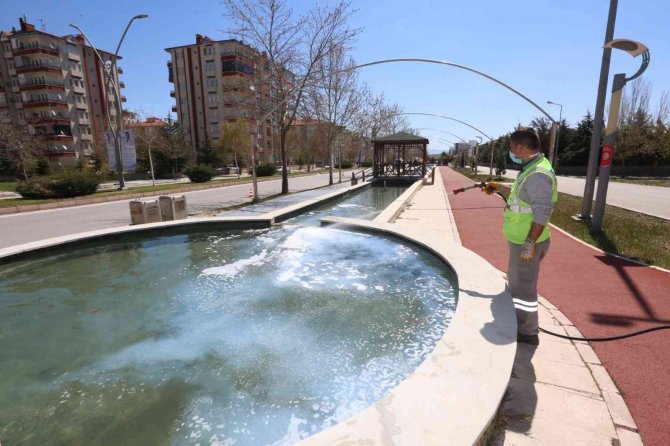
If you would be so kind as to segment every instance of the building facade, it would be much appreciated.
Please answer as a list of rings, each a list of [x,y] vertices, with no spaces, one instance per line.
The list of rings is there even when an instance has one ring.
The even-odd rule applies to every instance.
[[[20,18],[18,30],[0,31],[0,120],[26,131],[35,137],[39,152],[53,162],[71,166],[78,160],[84,162],[92,158],[96,149],[104,153],[104,147],[94,147],[103,143],[102,134],[108,127],[107,103],[111,104],[109,116],[113,122],[121,108],[117,102],[112,88],[106,89],[103,74],[103,67],[92,48],[85,44],[83,36],[77,35],[57,36],[38,30],[24,18]],[[114,54],[99,50],[105,63],[111,63]],[[118,79],[122,69],[117,67],[112,74],[120,87],[125,87]],[[122,103],[126,99],[120,95]]]
[[[198,34],[194,44],[164,49],[170,54],[171,60],[167,63],[169,80],[174,86],[174,90],[169,94],[176,100],[176,104],[172,109],[195,151],[208,147],[215,147],[219,144],[221,124],[227,121],[234,121],[239,118],[244,120],[248,125],[250,141],[258,146],[258,157],[260,162],[271,162],[278,161],[277,128],[268,117],[263,123],[258,123],[270,110],[273,95],[267,74],[268,70],[266,58],[255,49],[240,41],[233,39],[216,41]]]

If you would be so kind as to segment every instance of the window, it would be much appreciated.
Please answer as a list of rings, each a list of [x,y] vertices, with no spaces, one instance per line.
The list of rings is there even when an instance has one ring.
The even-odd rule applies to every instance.
[[[213,71],[215,70],[215,66],[214,62],[206,62],[205,65],[205,71]]]
[[[208,118],[212,121],[217,121],[219,117],[219,113],[218,110],[214,109],[208,111]]]
[[[218,99],[216,94],[208,94],[208,102],[211,103],[209,104],[218,102]]]

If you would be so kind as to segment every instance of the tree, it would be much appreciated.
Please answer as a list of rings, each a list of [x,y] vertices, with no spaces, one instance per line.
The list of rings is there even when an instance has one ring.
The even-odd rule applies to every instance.
[[[237,120],[225,122],[220,125],[220,134],[218,150],[218,154],[222,159],[227,160],[232,159],[237,169],[237,174],[239,179],[240,173],[240,166],[239,161],[247,158],[251,159],[250,151],[254,149],[251,143],[248,126],[242,118],[235,119]]]
[[[0,159],[16,172],[20,172],[23,176],[25,180],[28,180],[28,172],[31,171],[36,161],[38,152],[36,141],[31,135],[24,131],[15,127],[11,123],[0,122]]]
[[[335,143],[339,140],[338,150],[339,182],[342,180],[342,158],[341,147],[347,143],[341,139],[346,135],[347,127],[354,125],[356,119],[361,112],[363,96],[359,87],[357,73],[349,68],[356,66],[352,58],[346,58],[344,47],[339,47],[328,52],[316,65],[317,81],[309,87],[306,100],[308,110],[321,121],[328,124],[325,128],[325,142],[329,158],[329,184],[333,184],[333,167]]]
[[[619,117],[616,145],[616,149],[613,156],[622,163],[622,177],[626,177],[626,163],[632,158],[644,152],[644,148],[649,144],[652,136],[651,121],[651,116],[649,112],[649,104],[651,93],[651,88],[649,83],[642,78],[638,78],[628,85],[630,85],[629,89],[624,90]]]
[[[282,194],[288,194],[288,174],[286,142],[287,134],[298,113],[306,87],[313,81],[317,64],[332,51],[341,47],[347,48],[361,30],[349,28],[348,21],[352,13],[348,2],[341,0],[333,6],[315,6],[303,16],[297,18],[285,0],[223,0],[226,15],[236,27],[231,34],[249,43],[262,53],[267,60],[267,80],[273,93],[272,108],[270,112],[279,128],[280,155],[282,164]]]
[[[153,185],[155,186],[155,172],[153,160],[152,150],[159,153],[165,151],[167,144],[165,132],[158,128],[147,128],[137,127],[135,130],[135,138],[137,146],[139,158],[138,161],[142,164],[144,168],[148,167],[151,175]]]
[[[161,162],[167,165],[171,171],[174,178],[176,178],[177,172],[193,159],[193,150],[188,139],[185,135],[182,127],[168,116],[166,120],[167,124],[161,131],[164,142],[157,147],[157,164]]]
[[[594,122],[593,116],[588,110],[587,113],[577,125],[576,129],[572,132],[572,136],[569,140],[562,153],[559,153],[560,159],[562,165],[587,165],[589,156],[591,136],[593,132]]]

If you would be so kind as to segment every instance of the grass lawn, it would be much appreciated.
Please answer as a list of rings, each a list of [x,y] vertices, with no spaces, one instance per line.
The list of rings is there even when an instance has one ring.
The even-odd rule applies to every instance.
[[[14,192],[17,182],[0,182],[0,192]]]
[[[486,174],[475,174],[469,169],[453,168],[458,172],[470,178],[475,181],[480,182],[487,182],[491,181],[496,182],[513,182],[513,179],[508,178],[500,176],[494,174],[493,176]]]
[[[603,232],[594,234],[590,230],[590,223],[573,220],[572,216],[579,214],[581,210],[582,197],[559,193],[558,202],[551,218],[552,223],[577,238],[604,251],[644,262],[648,264],[670,269],[670,221],[646,215],[609,205],[606,206],[603,224]],[[469,177],[474,177],[473,173],[459,172]],[[502,195],[507,196],[509,189],[503,188]]]
[[[166,184],[127,189],[122,191],[110,190],[96,192],[96,194],[77,198],[91,198],[117,196],[121,197],[139,193],[170,191],[170,193],[177,193],[195,185],[201,184],[206,185],[213,184],[223,186],[230,184],[248,184],[252,183],[251,177],[243,177],[239,179],[235,178],[229,178],[201,183],[182,183]],[[0,208],[50,203],[60,201],[53,199],[42,199],[38,200],[26,199],[14,199],[0,200]],[[281,178],[281,174],[277,173],[272,177],[260,177],[259,181],[273,180]],[[311,175],[315,172],[306,173],[290,173],[289,177],[295,177]],[[11,189],[7,189],[13,192],[15,183],[0,183],[0,186],[10,184],[12,185]],[[5,190],[0,188],[0,191]]]
[[[621,178],[611,177],[609,181],[624,183],[643,185],[657,186],[662,187],[670,187],[670,179],[641,178]]]

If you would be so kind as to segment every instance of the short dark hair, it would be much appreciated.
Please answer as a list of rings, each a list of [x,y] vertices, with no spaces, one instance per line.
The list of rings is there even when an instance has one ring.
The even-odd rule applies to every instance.
[[[538,136],[534,130],[530,128],[519,128],[510,135],[510,142],[521,145],[528,149],[536,151],[539,150],[540,145]]]

